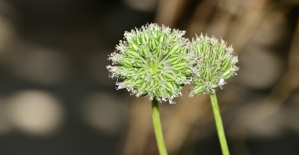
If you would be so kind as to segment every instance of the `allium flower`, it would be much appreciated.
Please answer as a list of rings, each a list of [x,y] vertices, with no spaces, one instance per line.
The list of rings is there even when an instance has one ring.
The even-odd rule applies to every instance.
[[[221,39],[219,40],[214,37],[211,38],[206,35],[206,36],[201,35],[193,39],[190,45],[192,55],[194,64],[192,68],[193,76],[193,84],[195,85],[193,89],[190,93],[191,98],[194,94],[207,93],[214,93],[216,87],[220,86],[220,89],[226,83],[225,80],[235,75],[238,68],[235,64],[238,62],[238,58],[234,52],[232,47],[227,47],[226,43]]]
[[[156,24],[149,24],[133,31],[124,33],[124,41],[120,41],[119,45],[116,46],[116,50],[107,58],[112,61],[112,66],[107,66],[107,68],[110,73],[110,77],[123,80],[121,82],[117,82],[118,88],[116,89],[121,89],[125,88],[134,95],[138,96],[146,96],[151,100],[155,99],[161,102],[169,101],[169,103],[174,103],[174,98],[180,96],[181,96],[182,85],[191,83],[190,77],[191,73],[190,64],[190,56],[188,53],[188,40],[182,37],[185,33],[185,31],[173,30],[164,26],[161,27]]]

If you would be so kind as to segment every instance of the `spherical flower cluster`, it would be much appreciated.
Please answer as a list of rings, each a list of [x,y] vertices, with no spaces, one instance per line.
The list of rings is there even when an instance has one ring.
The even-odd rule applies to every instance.
[[[107,58],[112,61],[112,65],[107,66],[107,68],[110,73],[110,77],[122,80],[116,83],[118,86],[117,90],[125,88],[132,94],[138,96],[146,96],[151,100],[155,99],[161,102],[169,101],[169,103],[174,103],[174,98],[181,96],[181,90],[184,84],[190,84],[191,80],[191,69],[189,49],[189,41],[181,36],[185,35],[185,31],[173,30],[164,26],[161,27],[156,24],[149,24],[133,31],[124,33],[124,41],[120,41],[119,45],[116,46],[116,50]]]
[[[200,35],[193,39],[190,45],[191,54],[193,59],[194,65],[192,65],[193,79],[192,83],[196,86],[191,90],[190,95],[192,98],[195,94],[206,93],[215,93],[215,88],[219,86],[221,88],[226,83],[225,80],[235,75],[238,68],[236,65],[238,59],[231,46],[227,47],[226,43],[221,39],[219,40],[213,37],[211,38],[207,36]]]

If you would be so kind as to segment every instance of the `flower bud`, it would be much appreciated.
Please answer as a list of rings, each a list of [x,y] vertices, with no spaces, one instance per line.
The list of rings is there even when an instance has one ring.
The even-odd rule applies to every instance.
[[[200,35],[199,37],[197,36],[190,44],[190,52],[192,56],[192,62],[194,63],[191,68],[193,76],[192,77],[192,83],[194,84],[194,88],[191,91],[190,96],[202,93],[215,93],[215,88],[219,86],[221,88],[226,83],[225,79],[231,78],[232,76],[236,75],[236,71],[239,69],[236,65],[238,59],[231,46],[227,47],[226,43],[221,39],[219,40],[214,37],[211,38],[207,36]]]

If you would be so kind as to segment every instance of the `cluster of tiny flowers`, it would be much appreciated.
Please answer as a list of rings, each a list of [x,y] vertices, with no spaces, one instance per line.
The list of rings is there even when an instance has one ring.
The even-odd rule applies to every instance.
[[[148,97],[151,100],[155,99],[161,102],[165,102],[174,103],[174,98],[181,96],[181,89],[186,84],[194,84],[189,96],[191,97],[197,94],[206,93],[215,93],[215,87],[221,87],[226,83],[225,80],[235,75],[237,70],[239,69],[236,65],[238,59],[231,46],[229,48],[223,40],[201,35],[190,41],[184,38],[185,31],[176,30],[172,30],[168,27],[162,26],[155,24],[148,24],[138,29],[133,30],[130,32],[125,32],[124,36],[124,41],[122,41],[116,46],[116,50],[107,58],[112,61],[112,65],[107,66],[111,78],[115,78],[118,80],[116,84],[118,89],[127,89],[133,95],[137,97],[142,96]]]
[[[238,58],[234,52],[232,47],[227,47],[226,43],[221,39],[219,40],[213,37],[212,38],[202,35],[198,36],[194,39],[193,39],[190,45],[190,53],[192,56],[194,64],[192,66],[193,79],[192,83],[194,84],[194,88],[190,91],[190,97],[191,97],[197,94],[204,93],[214,93],[216,87],[221,87],[226,83],[225,80],[235,75],[237,70],[240,69],[236,65]]]
[[[117,82],[117,89],[126,89],[133,95],[138,96],[143,96],[147,97],[151,100],[155,99],[161,102],[165,102],[174,103],[174,98],[181,96],[181,89],[186,84],[190,84],[192,72],[191,69],[191,56],[189,53],[189,49],[190,42],[186,39],[182,37],[185,33],[185,31],[176,30],[172,30],[168,27],[163,26],[161,27],[156,24],[147,24],[139,29],[133,30],[130,32],[125,32],[124,36],[124,41],[122,41],[116,46],[116,50],[107,58],[112,61],[112,65],[107,66],[111,78],[115,78],[121,82]]]

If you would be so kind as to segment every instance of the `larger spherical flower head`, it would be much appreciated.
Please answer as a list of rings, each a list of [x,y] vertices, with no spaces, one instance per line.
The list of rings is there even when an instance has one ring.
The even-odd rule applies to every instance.
[[[120,79],[122,81],[115,83],[118,85],[117,89],[121,89],[125,88],[132,94],[138,96],[146,96],[151,100],[155,99],[161,102],[169,101],[170,103],[174,103],[174,98],[181,96],[182,85],[190,83],[191,70],[189,64],[190,56],[188,53],[187,45],[189,44],[188,40],[182,37],[185,33],[184,31],[174,30],[164,26],[161,27],[156,24],[149,24],[139,29],[133,30],[130,32],[125,32],[124,37],[125,35],[124,41],[120,41],[119,45],[116,46],[116,51],[110,55],[108,59],[112,61],[112,66],[106,66],[110,73],[110,77]]]
[[[214,93],[217,86],[221,87],[226,83],[225,80],[235,75],[238,68],[235,64],[238,62],[238,58],[234,52],[232,47],[227,47],[226,43],[221,39],[219,40],[213,37],[211,38],[207,36],[200,35],[193,39],[190,45],[191,47],[191,52],[193,56],[193,60],[194,64],[192,65],[193,79],[194,88],[191,90],[190,95],[191,96],[202,93]]]

